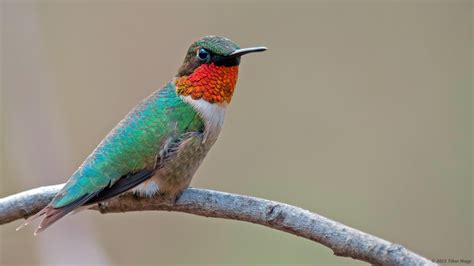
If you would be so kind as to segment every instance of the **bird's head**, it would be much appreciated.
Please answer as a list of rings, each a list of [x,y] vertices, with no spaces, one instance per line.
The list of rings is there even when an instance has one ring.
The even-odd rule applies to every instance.
[[[206,36],[192,44],[188,50],[183,63],[179,70],[175,80],[178,95],[189,96],[196,100],[201,99],[205,100],[211,103],[230,103],[238,76],[238,70],[241,56],[248,53],[265,51],[268,48],[262,47],[246,48],[242,49],[234,42],[226,38],[218,36]]]

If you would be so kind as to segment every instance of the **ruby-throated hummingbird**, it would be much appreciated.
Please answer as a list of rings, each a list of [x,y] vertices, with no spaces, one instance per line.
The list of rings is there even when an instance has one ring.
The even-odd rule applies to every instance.
[[[174,79],[142,101],[121,121],[111,131],[73,174],[64,186],[46,207],[26,221],[21,227],[26,226],[33,218],[44,217],[35,233],[39,233],[64,216],[79,207],[92,205],[108,199],[131,189],[144,196],[151,196],[157,193],[163,194],[173,201],[188,187],[194,174],[209,150],[217,139],[223,125],[226,109],[232,98],[238,75],[238,69],[241,56],[248,53],[264,51],[265,47],[241,48],[229,39],[217,36],[207,36],[191,44],[187,52],[183,63]]]

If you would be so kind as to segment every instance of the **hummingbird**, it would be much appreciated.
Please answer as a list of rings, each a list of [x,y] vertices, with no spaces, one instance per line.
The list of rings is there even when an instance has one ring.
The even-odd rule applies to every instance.
[[[106,136],[72,175],[48,205],[25,222],[18,230],[36,218],[43,217],[36,231],[35,236],[72,211],[87,208],[125,192],[131,190],[141,196],[149,197],[158,193],[174,203],[180,195],[189,185],[193,176],[210,149],[216,141],[223,126],[227,105],[231,102],[238,77],[238,72],[241,56],[250,53],[265,51],[266,47],[241,48],[234,42],[221,36],[206,36],[192,43],[187,52],[183,63],[172,80],[146,98],[127,114]]]

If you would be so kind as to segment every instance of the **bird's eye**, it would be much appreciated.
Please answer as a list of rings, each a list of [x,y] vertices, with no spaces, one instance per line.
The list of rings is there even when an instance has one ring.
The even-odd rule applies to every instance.
[[[208,60],[210,56],[209,52],[205,49],[204,48],[200,48],[197,53],[197,57],[201,60],[203,61]]]

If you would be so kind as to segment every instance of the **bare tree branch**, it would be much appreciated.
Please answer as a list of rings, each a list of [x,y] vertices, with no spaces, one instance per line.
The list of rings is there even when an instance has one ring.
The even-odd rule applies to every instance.
[[[160,210],[184,212],[202,216],[239,220],[258,224],[306,238],[313,241],[318,242],[333,250],[335,255],[349,257],[378,265],[436,265],[430,261],[408,250],[402,246],[384,240],[349,227],[303,209],[282,203],[253,197],[203,189],[188,188],[174,205],[167,204],[163,198],[139,198],[131,193],[127,193],[100,204],[92,209],[98,210],[102,213],[115,213],[119,212]],[[26,218],[34,214],[47,205],[55,194],[59,191],[63,184],[37,188],[0,199],[0,224],[8,223],[21,218]]]

